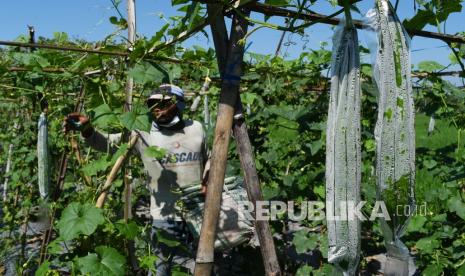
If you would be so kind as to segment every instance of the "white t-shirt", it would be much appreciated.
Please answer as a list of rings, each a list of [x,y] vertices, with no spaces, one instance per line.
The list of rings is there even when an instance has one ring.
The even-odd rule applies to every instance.
[[[175,214],[175,202],[179,199],[179,195],[172,192],[175,188],[189,185],[195,183],[200,183],[203,174],[204,166],[207,157],[204,131],[200,122],[187,120],[185,123],[185,128],[178,130],[158,129],[154,125],[150,132],[140,131],[133,131],[130,135],[140,135],[135,147],[135,151],[139,152],[147,177],[147,185],[150,191],[151,197],[150,211],[153,219],[159,219],[164,220],[168,219],[181,220],[179,216]],[[121,140],[121,134],[105,134],[95,131],[89,138],[85,139],[88,144],[97,150],[115,152],[113,145]],[[144,150],[149,146],[155,146],[167,150],[167,155],[163,158],[159,160],[145,155]]]

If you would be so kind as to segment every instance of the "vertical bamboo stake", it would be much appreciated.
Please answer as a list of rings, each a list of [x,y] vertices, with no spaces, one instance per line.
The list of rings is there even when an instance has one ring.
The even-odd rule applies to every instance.
[[[5,175],[6,175],[10,172],[11,168],[11,164],[13,147],[14,147],[13,143],[10,143],[9,145],[7,161],[5,171]],[[3,202],[6,202],[7,198],[7,193],[9,180],[9,176],[6,176],[4,181],[3,190]],[[15,122],[13,128],[13,133],[16,133],[16,131],[19,127],[18,122]],[[17,112],[16,117],[18,117],[19,113],[18,114]]]
[[[235,105],[238,97],[241,71],[244,49],[244,44],[240,42],[245,36],[247,29],[247,21],[241,16],[234,15],[232,20],[231,35],[227,60],[225,69],[222,75],[223,80],[218,110],[213,147],[212,152],[211,167],[209,177],[209,185],[205,202],[205,207],[196,259],[195,276],[203,276],[210,275],[212,266],[214,261],[214,244],[223,188],[229,141],[232,125]],[[226,39],[223,34],[213,32],[213,36],[220,39]],[[213,20],[219,20],[219,18],[210,18]],[[224,54],[221,60],[226,60]],[[244,11],[247,14],[251,11]],[[220,20],[224,20],[222,16]]]
[[[246,124],[242,115],[242,104],[239,96],[236,103],[233,130],[237,145],[237,149],[241,164],[242,169],[244,173],[247,192],[249,200],[255,205],[256,201],[261,201],[263,198],[255,165],[253,151],[248,134]],[[260,244],[260,247],[266,275],[279,275],[281,274],[269,223],[266,221],[256,221],[254,222]],[[228,43],[226,27],[222,14],[211,19],[210,25],[212,29],[213,37],[216,51],[218,66],[221,72],[224,73],[228,54],[226,53]],[[209,15],[214,14],[214,10],[219,9],[214,5],[207,5]]]
[[[127,0],[128,26],[128,37],[129,49],[132,49],[135,41],[136,26],[135,9],[135,0]],[[125,168],[124,181],[125,186],[124,195],[124,220],[126,221],[132,217],[131,210],[131,191],[129,175],[130,175],[130,171]],[[126,94],[125,109],[126,112],[132,110],[132,100],[133,82],[133,78],[129,77],[127,79],[125,90]]]
[[[135,4],[135,0],[127,0],[128,28],[128,42],[129,50],[133,49],[136,38],[136,19]],[[125,186],[124,193],[124,221],[126,222],[132,217],[131,206],[132,208],[131,199],[132,192],[131,183],[131,171],[126,167],[124,172],[124,176],[123,181]],[[125,89],[126,94],[125,111],[130,111],[132,108],[132,95],[134,82],[132,78],[128,76]],[[133,241],[127,241],[127,248],[130,261],[131,265],[134,270],[138,268],[134,245]],[[131,164],[129,159],[127,164]]]
[[[237,144],[237,150],[244,175],[248,197],[255,207],[257,201],[262,201],[263,197],[255,164],[252,147],[250,141],[247,130],[247,126],[242,117],[235,120],[233,131]],[[256,221],[254,223],[259,241],[266,275],[281,275],[280,268],[270,227],[268,221],[262,220]],[[238,99],[238,111],[242,110],[240,99]]]
[[[11,166],[12,153],[13,149],[13,145],[12,142],[9,146],[7,161],[5,172],[5,176],[6,175],[10,172]],[[3,187],[3,202],[6,202],[7,198],[7,192],[8,188],[9,176],[6,176],[5,179]],[[16,127],[16,122],[15,125]]]

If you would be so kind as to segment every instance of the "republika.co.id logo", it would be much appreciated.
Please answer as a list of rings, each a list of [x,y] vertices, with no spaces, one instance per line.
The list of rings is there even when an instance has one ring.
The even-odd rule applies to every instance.
[[[302,201],[298,205],[293,201],[258,201],[254,204],[250,201],[239,201],[239,211],[242,215],[243,220],[278,220],[285,212],[290,220],[296,221],[309,220],[348,221],[357,219],[361,221],[369,220],[373,221],[379,218],[390,221],[392,216],[407,216],[419,215],[426,216],[427,209],[426,202],[420,205],[397,205],[394,211],[390,213],[384,201],[376,201],[368,214],[365,214],[362,210],[367,202],[363,201],[356,202],[352,201],[327,202],[317,201]]]

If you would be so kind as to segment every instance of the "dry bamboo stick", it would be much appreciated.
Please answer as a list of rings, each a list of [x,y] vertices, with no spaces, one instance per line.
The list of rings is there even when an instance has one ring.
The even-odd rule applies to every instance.
[[[252,146],[248,134],[246,125],[242,117],[241,119],[235,121],[233,130],[237,143],[237,150],[244,175],[248,197],[250,202],[255,206],[257,201],[263,201],[263,197],[255,164]],[[255,220],[254,223],[260,245],[260,248],[265,269],[265,274],[268,276],[276,276],[281,275],[281,272],[269,222],[264,220]],[[241,105],[240,100],[237,105]]]
[[[132,212],[131,197],[132,193],[131,182],[131,170],[125,165],[124,172],[124,176],[123,180],[124,184],[124,221],[126,224],[131,217],[132,219]],[[128,28],[128,42],[129,50],[133,50],[132,49],[136,40],[136,19],[135,0],[127,0]],[[126,113],[132,109],[134,79],[128,76],[125,88],[125,104],[124,109]],[[126,241],[126,246],[129,257],[129,260],[134,271],[138,269],[137,259],[135,255],[135,250],[134,241]],[[124,136],[126,142],[128,137],[127,131]]]
[[[138,139],[138,135],[133,135],[135,136],[132,136],[129,142],[128,148],[125,153],[120,156],[116,161],[107,177],[106,181],[101,189],[102,191],[100,195],[97,200],[96,207],[98,208],[102,208],[108,193],[108,191],[113,183],[113,182],[122,166],[124,162],[129,155],[130,150],[133,148],[136,143]]]
[[[5,171],[5,175],[6,175],[10,172],[11,168],[12,155],[13,151],[14,144],[10,142],[9,146]],[[8,185],[10,177],[8,176],[6,176],[4,181],[3,190],[3,202],[6,202],[7,198]],[[19,126],[18,122],[15,122],[13,128],[13,133],[17,133],[16,132],[19,127]],[[16,114],[16,117],[20,116],[19,115],[18,111]]]
[[[135,41],[136,35],[136,25],[135,4],[135,0],[127,0],[128,26],[128,43],[130,48],[132,48]],[[124,194],[124,220],[126,221],[133,216],[131,216],[131,204],[130,200],[131,196],[131,191],[130,182],[128,178],[129,170],[125,169],[124,180],[125,187]],[[125,112],[131,111],[132,107],[132,97],[134,81],[133,78],[128,76],[125,88]]]
[[[241,164],[242,169],[244,173],[247,192],[249,199],[255,206],[255,202],[263,200],[253,154],[253,151],[248,134],[246,124],[242,115],[242,104],[238,96],[235,108],[235,117],[239,115],[237,120],[234,120],[233,129],[237,144],[237,150]],[[254,221],[255,226],[260,244],[261,252],[266,275],[279,275],[281,274],[278,260],[270,227],[268,221]],[[216,52],[218,67],[223,75],[224,74],[228,55],[227,51],[229,41],[227,37],[226,25],[223,17],[218,16],[210,21],[210,25],[212,29],[213,36]],[[209,4],[206,9],[209,11],[219,8],[215,5]]]

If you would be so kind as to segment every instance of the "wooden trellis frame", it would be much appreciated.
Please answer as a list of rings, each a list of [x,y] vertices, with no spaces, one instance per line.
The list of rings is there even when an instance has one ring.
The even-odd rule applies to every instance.
[[[249,138],[245,122],[242,117],[242,105],[239,95],[240,80],[244,51],[244,37],[247,31],[248,21],[236,14],[234,16],[229,39],[223,13],[216,12],[223,9],[221,5],[213,4],[208,4],[207,9],[214,42],[219,70],[223,79],[214,138],[208,188],[202,225],[196,260],[195,275],[201,276],[210,275],[214,259],[214,243],[224,182],[230,133],[233,126],[237,147],[242,169],[244,173],[248,197],[253,204],[257,201],[263,200],[253,154],[253,150]],[[280,269],[270,228],[268,221],[255,221],[255,226],[259,241],[266,275],[281,275]],[[249,9],[244,11],[245,15],[250,13]],[[238,117],[233,125],[233,117]]]

